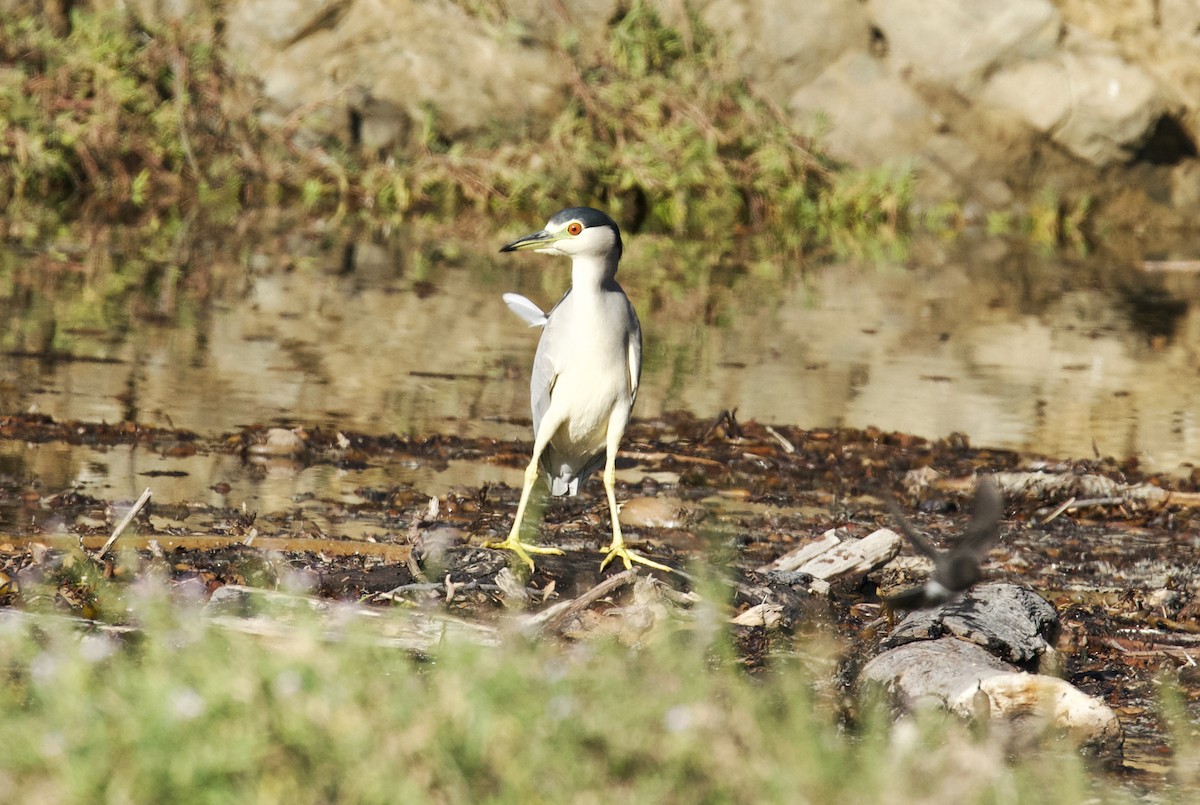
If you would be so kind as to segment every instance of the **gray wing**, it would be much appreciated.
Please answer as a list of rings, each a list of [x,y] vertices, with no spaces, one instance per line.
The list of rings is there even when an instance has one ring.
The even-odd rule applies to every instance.
[[[569,295],[569,291],[546,315],[546,322],[535,353],[530,382],[530,396],[535,438],[541,422],[550,405],[552,391],[559,372],[549,345],[556,331],[553,316]]]
[[[632,324],[632,329],[628,339],[628,369],[630,381],[630,403],[631,409],[636,399],[640,383],[642,348],[642,334],[639,320],[633,307],[626,297],[630,317]]]
[[[936,561],[940,558],[940,553],[924,535],[920,532],[904,517],[896,503],[889,499],[887,505],[889,511],[899,526],[903,534],[912,544],[918,553]]]

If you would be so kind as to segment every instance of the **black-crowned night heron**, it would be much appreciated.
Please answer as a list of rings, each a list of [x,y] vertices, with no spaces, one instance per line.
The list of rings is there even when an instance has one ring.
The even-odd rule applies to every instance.
[[[514,294],[505,295],[505,303],[532,326],[543,326],[532,369],[531,394],[534,434],[532,458],[526,469],[517,512],[508,539],[486,546],[510,549],[532,568],[531,554],[561,554],[560,550],[521,542],[520,533],[531,492],[542,470],[553,495],[575,494],[583,481],[601,466],[612,526],[612,540],[600,569],[616,557],[629,569],[634,562],[669,571],[668,567],[628,550],[622,538],[614,489],[616,455],[638,391],[641,366],[641,329],[636,313],[615,277],[623,247],[618,227],[606,214],[588,207],[572,207],[556,213],[541,230],[505,245],[501,252],[529,250],[572,257],[572,286],[547,315],[531,301]]]

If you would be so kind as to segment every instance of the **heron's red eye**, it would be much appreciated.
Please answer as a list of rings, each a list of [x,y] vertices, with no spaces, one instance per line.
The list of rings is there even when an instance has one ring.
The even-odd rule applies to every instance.
[[[581,223],[576,221],[570,223],[567,227],[567,231],[570,235],[575,236],[579,235],[582,231],[583,227]]]

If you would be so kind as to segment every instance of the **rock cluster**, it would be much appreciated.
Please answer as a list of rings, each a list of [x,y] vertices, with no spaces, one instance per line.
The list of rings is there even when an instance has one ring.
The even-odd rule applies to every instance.
[[[1127,208],[1153,202],[1185,224],[1200,193],[1195,143],[1200,136],[1200,8],[1190,0],[861,0],[692,0],[691,9],[726,42],[726,50],[751,84],[814,134],[833,157],[855,167],[910,166],[917,168],[919,197],[928,201],[956,200],[970,213],[1003,208],[1048,190],[1061,195],[1085,188],[1104,199],[1124,194]],[[487,125],[552,114],[568,101],[570,76],[551,44],[569,39],[585,50],[598,47],[624,0],[516,0],[494,5],[435,0],[230,0],[224,41],[231,56],[259,78],[281,116],[302,108],[324,110],[326,129],[373,149],[406,141],[429,107],[436,107],[443,131],[451,137]],[[684,2],[651,0],[666,20],[687,27]],[[190,3],[141,1],[163,13],[178,13]]]

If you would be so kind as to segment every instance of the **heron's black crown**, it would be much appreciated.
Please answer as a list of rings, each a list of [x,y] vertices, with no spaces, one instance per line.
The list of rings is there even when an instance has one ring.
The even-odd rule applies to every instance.
[[[605,213],[597,209],[589,207],[571,207],[562,210],[552,216],[548,222],[548,226],[555,226],[564,225],[570,221],[575,220],[580,221],[585,228],[606,227],[613,231],[618,255],[623,251],[623,245],[619,228],[615,221]]]

